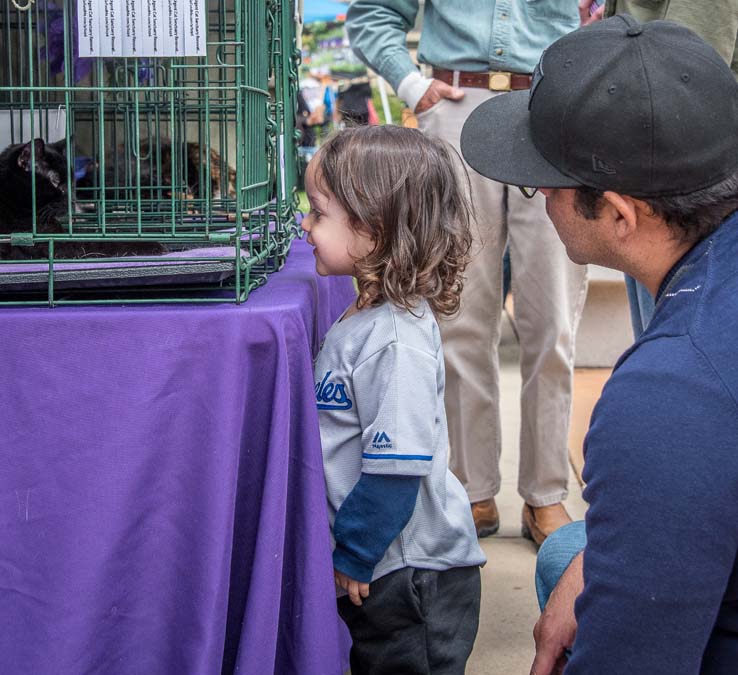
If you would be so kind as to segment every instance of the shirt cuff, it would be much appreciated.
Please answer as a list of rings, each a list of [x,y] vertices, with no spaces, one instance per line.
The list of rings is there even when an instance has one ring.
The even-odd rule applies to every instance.
[[[371,583],[375,565],[362,560],[337,544],[333,554],[333,565],[336,570],[345,574],[354,580],[365,583]]]
[[[413,71],[404,78],[399,85],[397,91],[398,96],[406,103],[410,110],[414,112],[417,105],[432,83],[432,79],[423,77],[418,71]]]

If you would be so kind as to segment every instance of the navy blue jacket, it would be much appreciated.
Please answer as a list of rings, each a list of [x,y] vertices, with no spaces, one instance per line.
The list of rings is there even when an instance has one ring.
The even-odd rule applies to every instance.
[[[585,498],[590,504],[586,520],[588,540],[584,556],[584,590],[576,602],[578,632],[566,675],[669,675],[738,673],[738,335],[738,215],[733,215],[711,236],[699,243],[674,266],[659,290],[655,314],[647,330],[620,359],[594,411],[585,444]]]

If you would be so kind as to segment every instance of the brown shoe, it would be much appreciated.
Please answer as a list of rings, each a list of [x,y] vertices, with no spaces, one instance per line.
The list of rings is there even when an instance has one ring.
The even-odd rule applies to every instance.
[[[560,527],[572,521],[563,504],[560,502],[552,505],[540,507],[533,507],[526,503],[523,508],[522,515],[522,536],[533,541],[537,546],[541,545],[548,535]]]
[[[489,499],[477,502],[471,504],[472,512],[478,538],[483,538],[495,534],[499,528],[499,516],[494,498]]]

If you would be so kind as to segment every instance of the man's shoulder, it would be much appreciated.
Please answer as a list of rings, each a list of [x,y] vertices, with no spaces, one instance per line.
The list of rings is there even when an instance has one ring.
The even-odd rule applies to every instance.
[[[738,435],[738,407],[732,393],[721,375],[695,344],[689,334],[675,336],[665,336],[641,342],[620,365],[605,385],[602,395],[593,412],[590,429],[585,440],[585,460],[594,471],[620,466],[637,475],[648,475],[655,466],[661,471],[667,466],[722,465],[731,475],[738,475],[738,455],[735,451],[735,439]]]
[[[695,347],[711,365],[735,398],[738,400],[738,333],[738,230],[738,219],[734,218],[716,234],[707,257],[708,263],[704,278],[704,286],[700,291],[699,301],[689,333]]]
[[[735,356],[738,351],[738,230],[738,221],[730,220],[707,240],[698,244],[697,253],[681,267],[664,289],[658,301],[655,313],[646,333],[623,355],[615,371],[628,364],[628,369],[674,368],[685,372],[675,374],[689,374],[690,370],[681,368],[679,358],[684,358],[683,350],[687,348],[698,357],[702,367],[707,366],[738,401],[738,369]]]
[[[644,399],[652,404],[659,400],[668,399],[673,403],[703,397],[708,391],[711,396],[732,398],[732,392],[710,354],[705,353],[692,331],[682,333],[662,334],[638,341],[621,360],[603,389],[602,402],[622,405],[634,400],[633,406]]]

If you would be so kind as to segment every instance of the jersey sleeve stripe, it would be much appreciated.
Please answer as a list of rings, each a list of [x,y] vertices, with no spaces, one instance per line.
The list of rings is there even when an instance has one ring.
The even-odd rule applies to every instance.
[[[368,459],[386,459],[409,460],[414,460],[431,461],[434,456],[426,455],[410,455],[388,454],[380,454],[362,453],[362,457]]]

